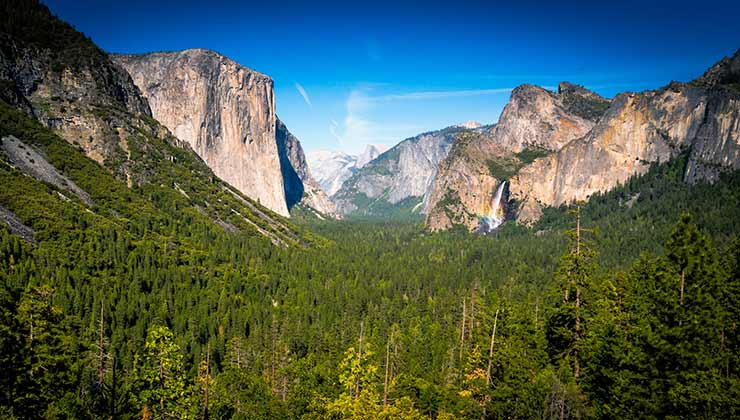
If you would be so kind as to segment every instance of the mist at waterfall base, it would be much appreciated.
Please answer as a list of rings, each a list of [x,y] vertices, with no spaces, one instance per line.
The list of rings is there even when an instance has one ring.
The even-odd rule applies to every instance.
[[[505,217],[505,213],[501,203],[506,182],[504,180],[498,187],[494,196],[489,214],[481,217],[479,225],[479,233],[488,234],[494,232],[504,221]]]

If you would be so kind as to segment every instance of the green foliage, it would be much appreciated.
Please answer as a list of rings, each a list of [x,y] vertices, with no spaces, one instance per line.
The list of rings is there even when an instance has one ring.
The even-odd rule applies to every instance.
[[[106,54],[93,43],[88,37],[74,29],[71,25],[55,17],[48,8],[37,0],[23,0],[19,2],[15,1],[0,1],[0,33],[8,34],[13,38],[38,49],[47,50],[51,53],[51,58],[59,69],[69,66],[76,67],[100,62],[106,59]]]
[[[143,351],[140,360],[135,360],[132,376],[134,391],[132,395],[134,407],[139,407],[142,413],[149,412],[156,418],[191,419],[196,418],[196,411],[193,402],[193,388],[186,383],[182,354],[173,334],[167,327],[156,325],[149,329]]]
[[[609,107],[610,103],[608,100],[594,96],[590,96],[575,94],[566,94],[562,96],[563,104],[569,112],[582,118],[594,121],[598,120],[606,111]]]
[[[498,159],[489,159],[485,161],[491,176],[499,180],[504,181],[511,179],[518,171],[522,165],[517,159],[509,158],[500,158]]]
[[[517,157],[524,166],[531,163],[535,160],[548,155],[552,152],[544,149],[535,148],[533,149],[525,149],[520,152],[516,154]]]
[[[353,202],[358,208],[349,215],[352,220],[373,220],[381,223],[388,221],[403,221],[418,222],[422,220],[422,215],[420,211],[420,204],[422,201],[422,197],[408,197],[396,203],[392,203],[387,200],[387,193],[376,199],[367,197],[365,194],[359,192],[354,195]]]

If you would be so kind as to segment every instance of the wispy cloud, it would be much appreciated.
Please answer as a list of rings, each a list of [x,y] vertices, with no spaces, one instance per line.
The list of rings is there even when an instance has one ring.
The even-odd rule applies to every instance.
[[[338,142],[340,147],[351,153],[360,151],[368,144],[381,144],[388,145],[396,143],[410,133],[418,131],[422,128],[416,124],[402,123],[391,123],[387,121],[378,121],[372,118],[371,114],[377,102],[377,97],[371,97],[367,95],[367,89],[355,89],[350,92],[345,102],[346,115],[341,125],[333,118],[329,127],[329,132]]]
[[[308,95],[306,91],[303,86],[299,83],[295,81],[295,87],[299,93],[301,95],[308,106],[312,107],[312,104]]]
[[[511,92],[513,88],[505,87],[507,88],[483,89],[455,90],[439,91],[422,91],[397,94],[384,95],[371,97],[368,99],[379,102],[381,101],[404,100],[421,100],[477,96],[498,94]]]
[[[392,145],[405,138],[422,131],[426,128],[417,124],[405,122],[391,122],[384,118],[379,120],[379,113],[392,102],[429,101],[433,100],[472,97],[488,95],[509,94],[514,87],[484,89],[440,90],[402,92],[394,92],[388,93],[389,85],[364,85],[351,90],[345,101],[345,116],[340,125],[335,119],[330,120],[328,129],[331,135],[337,140],[340,147],[351,153],[363,149],[366,144],[377,144]]]

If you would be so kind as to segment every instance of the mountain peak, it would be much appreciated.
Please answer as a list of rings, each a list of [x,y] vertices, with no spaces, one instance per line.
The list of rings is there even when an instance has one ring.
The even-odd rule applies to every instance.
[[[599,120],[610,104],[609,100],[582,86],[563,81],[558,84],[558,95],[565,108],[571,113],[582,118],[593,121]]]
[[[727,85],[740,83],[740,49],[738,49],[732,57],[724,57],[710,68],[700,77],[696,81],[701,84],[708,86]]]
[[[368,144],[363,152],[357,158],[356,167],[360,168],[364,166],[373,160],[388,149],[385,145],[372,144]]]

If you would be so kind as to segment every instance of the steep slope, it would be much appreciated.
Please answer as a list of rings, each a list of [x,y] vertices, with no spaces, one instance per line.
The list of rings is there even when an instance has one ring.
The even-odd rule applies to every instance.
[[[441,160],[445,158],[456,136],[466,129],[458,126],[454,126],[437,131],[425,133],[402,141],[361,168],[345,181],[342,186],[332,198],[341,214],[380,215],[387,213],[392,207],[398,207],[414,212],[420,213],[421,208],[420,204],[425,200],[438,165]]]
[[[20,216],[24,223],[49,210],[27,207],[32,203],[10,189],[12,184],[22,189],[25,181],[16,183],[18,174],[26,174],[58,190],[52,196],[64,203],[73,203],[76,195],[89,211],[122,223],[135,217],[143,202],[150,201],[157,220],[150,228],[159,230],[177,218],[197,218],[232,233],[240,232],[270,239],[273,243],[284,245],[309,243],[303,233],[270,211],[240,194],[229,191],[230,186],[218,179],[188,144],[173,137],[167,129],[152,118],[147,102],[124,70],[114,63],[87,38],[53,16],[46,7],[35,1],[28,0],[22,6],[1,3],[5,18],[0,27],[0,110],[3,159],[10,170],[2,185],[6,193],[0,205]]]
[[[535,162],[524,168],[512,180],[510,189],[512,198],[519,202],[518,222],[527,224],[539,219],[542,206],[554,206],[586,199],[594,193],[607,191],[626,181],[632,176],[645,173],[652,163],[667,161],[675,157],[683,150],[691,149],[684,175],[685,182],[694,183],[700,180],[715,180],[722,171],[740,168],[740,61],[740,50],[731,58],[725,58],[692,83],[672,83],[661,89],[639,93],[626,93],[616,96],[608,111],[588,135],[565,146],[557,153]]]
[[[311,170],[320,186],[329,196],[333,196],[341,187],[344,182],[355,172],[384,152],[386,148],[379,145],[367,145],[362,154],[358,155],[350,155],[341,151],[321,150],[312,151],[308,155],[308,163]]]
[[[201,156],[217,175],[234,186],[240,191],[281,215],[288,215],[275,131],[277,122],[272,79],[211,51],[199,49],[185,51],[113,56],[114,60],[129,72],[134,82],[149,101],[153,117],[170,129],[175,136],[187,142]]]
[[[462,225],[471,230],[481,229],[481,220],[489,216],[494,208],[506,212],[507,208],[494,201],[502,182],[509,180],[521,167],[536,159],[558,150],[574,139],[584,136],[594,125],[595,121],[608,105],[609,101],[583,88],[564,82],[559,85],[557,94],[533,85],[523,85],[513,90],[510,99],[495,126],[474,130],[463,134],[453,146],[448,157],[441,162],[433,183],[427,207],[427,224],[433,230],[448,229],[455,225]]]
[[[307,164],[304,152],[298,139],[292,135],[283,122],[278,118],[276,128],[276,139],[279,153],[287,206],[290,210],[297,205],[302,205],[315,210],[324,215],[335,216],[336,211],[334,205],[313,177]]]

